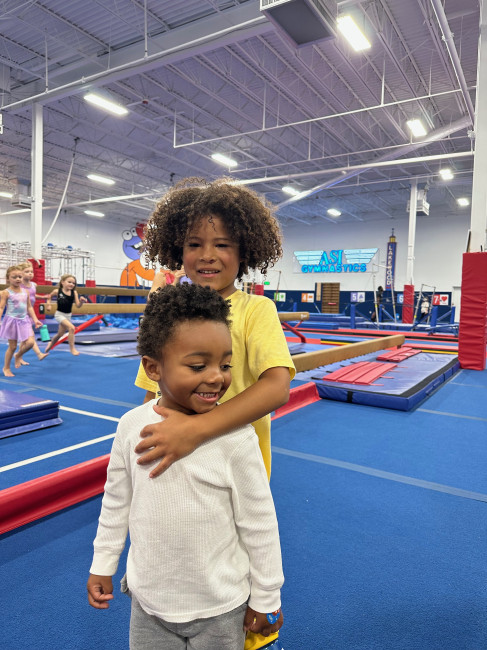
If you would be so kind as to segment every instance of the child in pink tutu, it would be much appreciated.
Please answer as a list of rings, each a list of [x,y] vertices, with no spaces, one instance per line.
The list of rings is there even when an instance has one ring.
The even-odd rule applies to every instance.
[[[76,278],[70,274],[65,274],[61,276],[58,287],[48,294],[46,305],[46,309],[50,310],[52,298],[57,297],[57,309],[54,316],[55,320],[59,323],[58,331],[48,344],[45,350],[46,354],[58,340],[67,333],[70,350],[71,354],[76,356],[80,354],[75,347],[75,327],[71,321],[73,303],[78,309],[88,300],[83,296],[80,297],[76,289]]]
[[[14,377],[10,367],[12,359],[14,357],[15,368],[19,368],[24,354],[33,347],[35,341],[32,326],[32,321],[38,328],[42,325],[37,318],[31,304],[28,292],[22,288],[22,270],[17,266],[12,266],[7,269],[6,278],[9,287],[0,292],[0,315],[6,306],[6,311],[0,326],[0,338],[8,339],[8,346],[5,356],[3,371],[5,377]],[[20,342],[19,350],[15,353],[19,340]]]
[[[22,272],[22,288],[26,289],[29,295],[31,306],[34,307],[37,297],[43,297],[37,294],[37,284],[32,281],[34,274],[33,265],[27,261],[18,265]],[[44,359],[47,355],[41,351],[34,337],[34,344],[32,348],[39,360]],[[21,359],[21,365],[30,365],[23,359]]]

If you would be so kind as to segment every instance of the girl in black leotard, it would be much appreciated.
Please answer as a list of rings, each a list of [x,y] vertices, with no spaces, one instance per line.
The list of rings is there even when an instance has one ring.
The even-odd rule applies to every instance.
[[[64,274],[61,278],[58,287],[51,292],[47,298],[46,307],[49,310],[51,306],[51,301],[53,297],[57,297],[57,309],[54,316],[59,325],[58,331],[46,347],[45,352],[48,352],[51,348],[63,335],[67,333],[70,350],[73,355],[80,355],[74,346],[75,328],[71,321],[72,315],[71,313],[73,304],[80,308],[82,304],[88,302],[84,296],[80,297],[75,289],[76,284],[76,280],[74,276],[70,274]]]

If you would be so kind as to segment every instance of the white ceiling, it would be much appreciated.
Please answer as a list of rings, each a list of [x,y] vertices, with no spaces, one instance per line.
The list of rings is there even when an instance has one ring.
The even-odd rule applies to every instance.
[[[475,97],[479,17],[478,0],[445,0],[443,31],[434,8],[435,0],[325,0],[332,10],[352,12],[372,42],[371,50],[355,54],[341,36],[296,49],[261,11],[257,0],[0,0],[0,85],[4,130],[0,140],[0,188],[25,193],[31,177],[32,102],[43,105],[44,137],[44,206],[59,206],[74,153],[74,163],[65,201],[67,210],[81,214],[88,207],[104,212],[108,220],[131,225],[148,218],[154,201],[172,182],[188,176],[216,177],[228,172],[209,157],[217,151],[230,155],[240,163],[230,174],[237,179],[251,181],[251,186],[278,206],[281,223],[353,222],[380,219],[406,219],[411,177],[418,178],[420,189],[426,186],[431,216],[453,217],[460,212],[455,198],[471,195],[473,160],[472,153],[471,120]],[[102,90],[129,108],[127,117],[115,118],[82,99],[88,89]],[[428,124],[430,143],[412,141],[405,122],[418,115]],[[117,183],[109,189],[86,179],[90,171],[114,178]],[[281,188],[288,183],[306,194],[289,204]],[[437,171],[448,165],[455,173],[454,181],[441,181]],[[445,23],[452,32],[455,52],[448,50],[444,37]],[[326,214],[330,206],[343,212],[336,220]],[[15,208],[2,202],[3,214]],[[98,199],[123,198],[98,203]]]

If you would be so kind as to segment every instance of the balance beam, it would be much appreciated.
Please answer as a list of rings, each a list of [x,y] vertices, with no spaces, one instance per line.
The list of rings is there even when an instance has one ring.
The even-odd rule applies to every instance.
[[[134,313],[134,314],[144,312],[147,303],[131,303],[127,304],[111,303],[84,303],[81,308],[77,308],[73,304],[72,315],[107,314]],[[56,309],[56,305],[52,303],[51,309],[47,309],[45,305],[39,305],[40,312],[48,316],[54,316]]]
[[[281,322],[294,321],[303,321],[309,319],[309,312],[278,312],[278,315]]]
[[[94,287],[89,287],[77,286],[76,289],[79,295],[92,296],[90,295],[111,296],[127,296],[131,297],[140,296],[145,297],[149,294],[149,289],[135,289],[115,287],[106,287],[102,286]],[[37,285],[37,294],[48,294],[58,287],[57,285]],[[0,285],[0,290],[7,287],[5,285]]]
[[[292,357],[297,372],[302,372],[347,359],[360,356],[371,352],[403,345],[405,340],[405,335],[402,334],[398,335],[393,335],[382,338],[369,341],[363,341],[342,346],[338,348],[327,349],[294,355]]]

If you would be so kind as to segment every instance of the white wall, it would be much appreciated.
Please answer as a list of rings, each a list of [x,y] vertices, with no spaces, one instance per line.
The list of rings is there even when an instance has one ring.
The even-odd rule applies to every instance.
[[[119,285],[121,274],[127,263],[131,261],[125,254],[122,248],[123,243],[122,232],[128,228],[122,224],[107,222],[99,218],[90,218],[85,215],[61,212],[60,216],[46,242],[61,247],[71,246],[86,251],[95,253],[95,280],[98,285]],[[19,214],[17,215],[0,215],[0,241],[21,242],[30,241],[30,214]],[[54,213],[46,211],[43,214],[43,239],[54,219]]]
[[[380,262],[385,264],[386,246],[393,227],[397,242],[396,273],[396,287],[398,291],[406,282],[408,230],[408,217],[402,220],[388,220],[364,223],[359,221],[342,225],[326,222],[321,225],[308,226],[301,224],[285,227],[283,231],[284,241],[284,256],[269,274],[271,288],[275,288],[277,277],[276,269],[281,271],[280,289],[313,291],[316,282],[340,282],[340,290],[373,290],[372,266],[364,273],[296,273],[298,266],[294,260],[293,250],[326,250],[350,248],[380,248]],[[451,218],[417,217],[413,278],[415,286],[419,289],[422,284],[435,286],[438,291],[452,291],[452,286],[461,284],[462,253],[464,254],[470,219],[468,214]],[[385,268],[376,269],[375,284],[385,286]]]
[[[397,238],[396,287],[401,289],[406,280],[408,221],[407,214],[404,219],[348,224],[325,222],[319,225],[307,226],[301,223],[283,228],[284,246],[284,256],[268,274],[269,289],[277,288],[278,271],[282,271],[279,285],[282,290],[313,290],[316,282],[340,282],[342,290],[373,290],[372,273],[296,273],[293,250],[327,250],[349,248],[380,248],[380,260],[384,263],[387,242],[393,227]],[[470,221],[469,214],[446,218],[418,217],[417,221],[414,272],[414,284],[418,289],[422,283],[435,286],[438,291],[452,291],[452,287],[461,285],[461,265]],[[57,246],[70,246],[94,252],[96,267],[95,278],[98,285],[119,284],[121,272],[129,261],[122,248],[123,240],[121,234],[128,226],[72,213],[66,215],[62,212],[48,240]],[[14,215],[0,215],[0,241],[30,241],[30,214]],[[46,211],[43,216],[43,233],[47,232],[54,215]],[[385,269],[381,269],[376,272],[375,285],[385,284]]]

